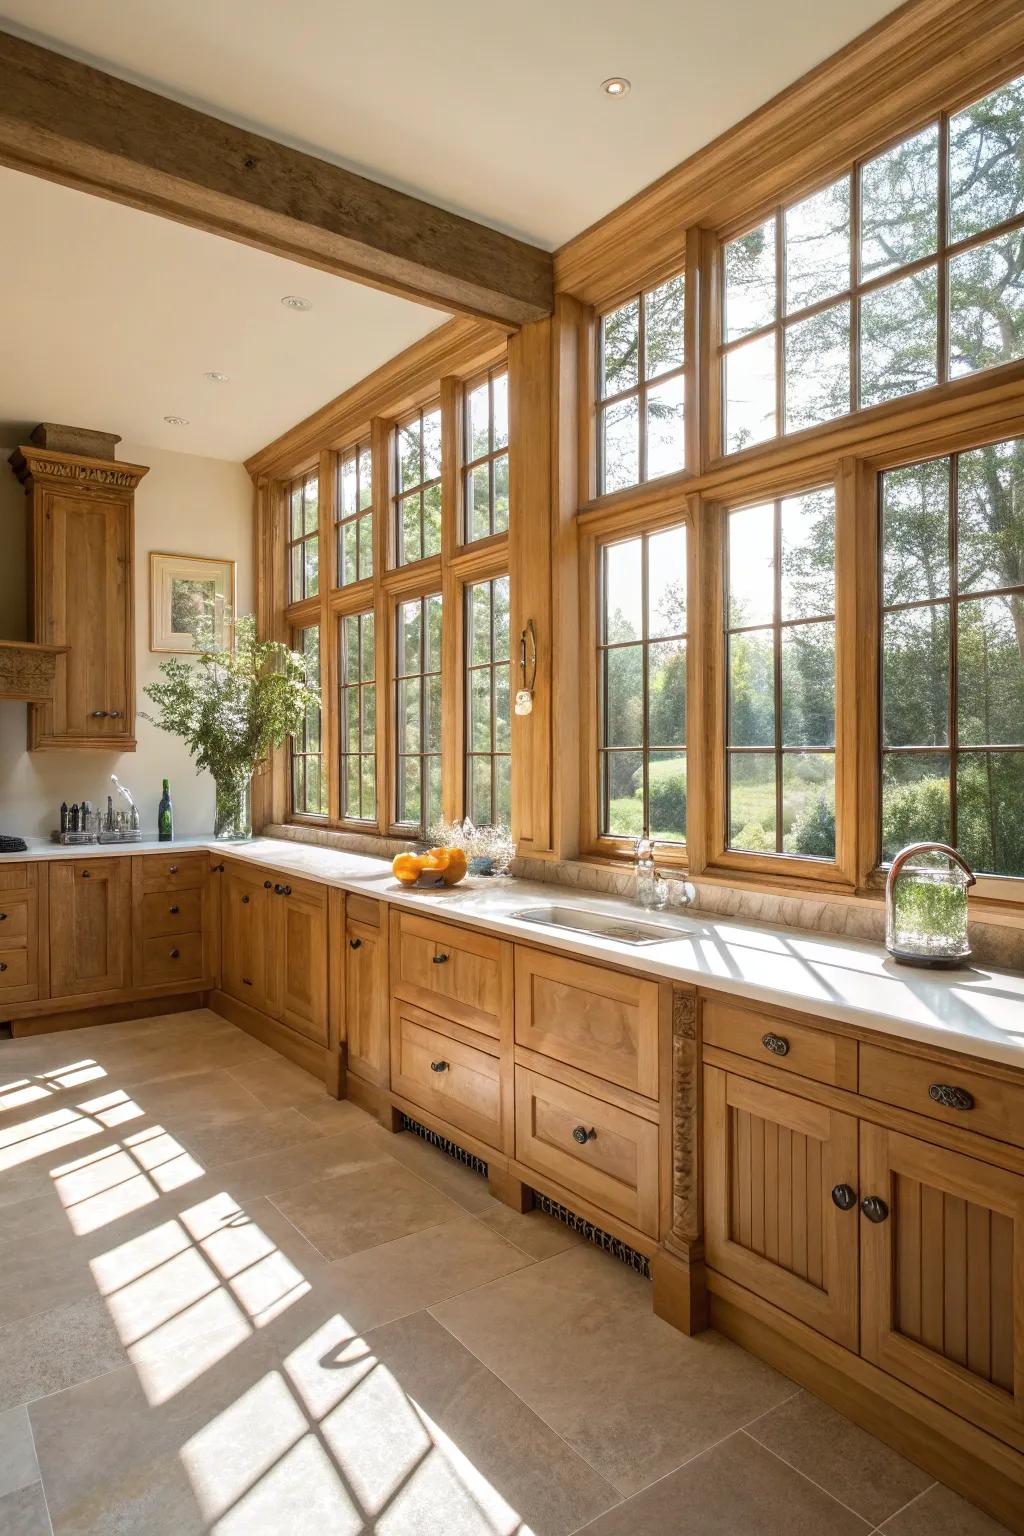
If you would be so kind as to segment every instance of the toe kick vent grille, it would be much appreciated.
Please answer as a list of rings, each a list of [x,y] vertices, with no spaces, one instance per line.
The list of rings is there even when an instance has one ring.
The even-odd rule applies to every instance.
[[[650,1264],[648,1258],[590,1221],[538,1191],[533,1191],[535,1207],[562,1223],[592,1244],[598,1247],[646,1278],[650,1279]]]
[[[403,1113],[402,1117],[402,1129],[416,1135],[448,1156],[486,1178],[488,1171],[488,1163],[472,1154],[449,1139],[430,1129]]]

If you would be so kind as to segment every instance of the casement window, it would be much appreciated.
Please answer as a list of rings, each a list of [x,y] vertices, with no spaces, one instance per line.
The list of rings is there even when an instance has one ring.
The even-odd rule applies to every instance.
[[[597,551],[598,618],[598,836],[605,838],[651,837],[683,845],[686,840],[687,804],[687,573],[685,525],[679,524],[656,531],[600,544]]]
[[[725,241],[721,250],[721,447],[726,454],[1024,357],[1024,84],[1024,79],[1011,82],[964,109],[938,118],[807,197],[777,206],[759,225]]]
[[[726,848],[733,851],[836,860],[835,759],[836,755],[835,492],[829,487],[728,511],[725,530],[726,766]]]
[[[511,682],[508,575],[466,585],[465,592],[465,799],[466,813],[476,826],[511,823]]]
[[[377,813],[376,766],[375,614],[371,611],[343,615],[338,621],[339,659],[339,705],[340,813],[343,820],[375,823]]]
[[[317,471],[313,470],[288,482],[285,488],[287,514],[287,536],[286,549],[288,602],[295,603],[319,593],[319,479]]]
[[[466,387],[464,398],[463,449],[464,542],[469,543],[508,530],[509,498],[509,466],[508,377],[506,369],[496,369]]]
[[[328,787],[323,768],[321,708],[313,707],[307,710],[301,729],[291,740],[291,796],[293,813],[303,816],[326,816],[328,811]],[[311,686],[319,688],[321,682],[320,659],[320,633],[318,624],[299,629],[293,636],[293,645],[306,659],[307,679]]]
[[[337,585],[345,588],[373,576],[372,454],[369,444],[357,444],[341,455],[338,462],[336,519]]]
[[[395,612],[394,688],[395,756],[395,825],[425,834],[440,818],[442,809],[441,752],[441,684],[442,598],[439,592],[398,602]]]
[[[888,470],[881,478],[881,851],[887,861],[905,844],[920,840],[951,841],[978,872],[1024,877],[1024,437]]]
[[[427,410],[420,410],[397,425],[394,434],[394,499],[396,564],[402,566],[440,553],[442,517],[441,461],[442,457],[442,418],[440,405]]]
[[[598,494],[606,494],[685,468],[684,399],[684,337],[685,281],[681,274],[641,293],[601,316],[598,331],[597,365],[598,433]]]

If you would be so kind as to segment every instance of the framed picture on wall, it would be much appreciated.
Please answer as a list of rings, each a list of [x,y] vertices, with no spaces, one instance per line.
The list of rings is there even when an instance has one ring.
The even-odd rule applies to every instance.
[[[150,651],[189,654],[228,649],[231,642],[231,627],[235,617],[235,561],[160,552],[150,552]]]

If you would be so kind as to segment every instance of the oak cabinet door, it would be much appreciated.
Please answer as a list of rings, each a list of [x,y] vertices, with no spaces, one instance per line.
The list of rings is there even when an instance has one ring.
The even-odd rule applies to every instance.
[[[955,1152],[866,1123],[861,1130],[861,1192],[882,1202],[872,1207],[876,1220],[861,1218],[862,1314],[862,1354],[872,1363],[1017,1448],[1024,1449],[1024,1177]]]
[[[231,996],[257,1009],[267,1012],[270,959],[268,952],[270,932],[267,892],[262,871],[251,873],[231,867],[224,873],[222,888],[222,988]]]
[[[710,1267],[849,1349],[858,1348],[858,1129],[856,1119],[795,1095],[709,1066],[705,1068],[705,1196],[706,1258]]]
[[[345,1009],[344,1014],[347,1045],[347,1070],[363,1080],[382,1087],[388,1087],[390,1063],[387,928],[377,928],[350,919],[346,924],[344,966]]]
[[[278,880],[268,896],[272,921],[275,929],[274,969],[269,986],[269,1011],[287,1025],[318,1043],[327,1044],[327,895],[324,889],[303,881],[301,885]]]
[[[128,981],[131,861],[126,858],[110,857],[98,860],[72,860],[50,864],[50,956],[51,996],[58,997],[108,992],[126,987]]]

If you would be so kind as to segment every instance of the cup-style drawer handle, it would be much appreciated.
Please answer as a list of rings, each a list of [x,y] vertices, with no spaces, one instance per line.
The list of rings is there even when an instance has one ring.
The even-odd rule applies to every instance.
[[[588,1129],[583,1125],[579,1125],[574,1128],[572,1134],[574,1140],[581,1145],[585,1145],[588,1141],[596,1139],[597,1134],[596,1130],[592,1127]]]
[[[765,1049],[774,1055],[781,1057],[787,1056],[790,1048],[788,1040],[776,1034],[769,1032],[764,1035],[761,1042]]]
[[[173,960],[177,960],[180,956],[180,952],[176,947],[169,952],[169,957]]]
[[[169,909],[169,915],[178,915],[180,911],[179,905],[172,905]]]
[[[449,1064],[443,1060],[438,1061],[432,1061],[430,1064],[432,1072],[439,1073],[449,1070],[448,1069]]]
[[[873,1195],[865,1197],[861,1204],[861,1210],[868,1219],[874,1223],[882,1223],[889,1217],[889,1207],[885,1200],[878,1196]]]
[[[94,718],[106,718],[108,714],[107,710],[98,709],[91,712],[91,716]]]
[[[843,1183],[835,1185],[831,1192],[831,1198],[836,1207],[842,1211],[850,1211],[857,1203],[857,1196],[855,1190],[848,1184]]]
[[[449,955],[446,953],[441,953],[433,956],[432,961],[435,965],[439,965],[445,963],[449,960]]]
[[[107,713],[109,713],[109,718],[121,718],[121,710],[112,710]]]
[[[363,941],[359,938],[355,937],[349,939],[349,944],[351,949],[355,950],[361,947]]]
[[[929,1096],[931,1100],[942,1107],[960,1111],[968,1111],[974,1108],[975,1102],[973,1095],[967,1090],[958,1086],[939,1083],[934,1083],[929,1086]]]

